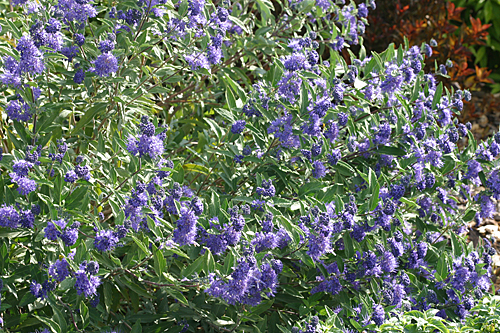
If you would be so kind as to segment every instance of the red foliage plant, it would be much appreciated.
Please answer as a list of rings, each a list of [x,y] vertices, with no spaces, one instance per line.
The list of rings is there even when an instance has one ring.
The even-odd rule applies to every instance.
[[[449,78],[440,78],[447,85],[453,84],[457,87],[473,90],[478,89],[482,83],[494,83],[488,77],[491,71],[486,68],[474,67],[473,54],[468,47],[475,45],[484,45],[488,34],[487,29],[492,25],[488,24],[482,24],[479,18],[470,17],[471,27],[467,26],[461,19],[460,13],[466,8],[456,7],[453,3],[434,0],[378,0],[376,9],[370,12],[368,19],[371,27],[366,30],[366,39],[365,46],[368,51],[382,51],[389,43],[393,43],[397,46],[404,43],[404,35],[408,40],[410,45],[420,45],[424,42],[429,43],[432,38],[437,42],[437,46],[433,48],[433,56],[426,59],[426,70],[433,70],[436,64],[445,64],[448,59],[453,60],[453,67],[447,69]]]

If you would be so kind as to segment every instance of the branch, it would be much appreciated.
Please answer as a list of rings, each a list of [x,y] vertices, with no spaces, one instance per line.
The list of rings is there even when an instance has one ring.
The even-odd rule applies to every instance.
[[[77,332],[79,332],[81,331],[78,327],[75,321],[71,308],[60,299],[62,298],[57,297],[58,301],[67,309],[70,314],[71,318],[71,320]]]
[[[142,280],[141,282],[143,282],[149,285],[160,287],[180,287],[189,288],[198,287],[201,285],[199,284],[183,284],[177,285],[179,284],[173,284],[159,283],[146,280]],[[125,272],[133,276],[139,280],[141,278],[129,270],[128,269],[124,269]]]

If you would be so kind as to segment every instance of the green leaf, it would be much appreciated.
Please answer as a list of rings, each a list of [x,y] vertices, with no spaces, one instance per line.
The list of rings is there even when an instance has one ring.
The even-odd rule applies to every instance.
[[[308,12],[310,12],[314,5],[316,1],[314,0],[304,0],[297,4],[297,8],[299,11],[299,13]]]
[[[239,19],[233,16],[229,16],[229,20],[231,21],[243,29],[246,33],[250,33],[250,32],[243,22]]]
[[[299,188],[298,196],[303,199],[305,195],[312,192],[316,192],[324,188],[324,184],[320,182],[311,182],[305,184]]]
[[[36,299],[32,293],[31,292],[27,292],[22,298],[20,301],[19,306],[22,307],[23,307],[28,304],[33,303]]]
[[[379,54],[375,52],[372,52],[372,54],[375,59],[376,63],[378,66],[378,71],[379,71],[384,68],[382,59],[381,58]]]
[[[379,201],[379,198],[380,186],[378,182],[374,186],[370,200],[370,204],[369,205],[370,211],[372,211],[376,208]]]
[[[349,233],[344,233],[343,237],[346,254],[347,258],[351,258],[355,255],[355,251],[353,241]]]
[[[73,130],[70,135],[75,135],[78,131],[88,124],[92,119],[94,119],[99,112],[105,110],[108,105],[107,103],[96,103],[95,105],[88,109],[85,113],[76,124],[73,129]]]
[[[435,91],[433,100],[432,105],[432,109],[434,110],[437,104],[440,102],[442,95],[443,90],[443,86],[442,82],[440,82]]]
[[[0,46],[0,52],[3,54],[8,55],[14,58],[15,60],[17,57],[17,56],[13,51],[12,53],[12,48],[9,47],[9,48],[2,46]]]
[[[138,319],[135,323],[132,328],[131,333],[142,333],[141,319]]]
[[[106,311],[108,314],[110,310],[112,305],[113,297],[113,291],[115,287],[114,287],[112,283],[106,281],[103,288],[104,290],[104,302]]]
[[[368,185],[371,193],[373,190],[375,186],[377,183],[377,178],[376,174],[373,170],[372,168],[369,169],[368,180]]]
[[[186,171],[191,172],[202,173],[200,174],[208,175],[210,170],[206,167],[201,165],[195,164],[185,164],[184,167],[186,170]]]
[[[217,115],[218,114],[228,122],[232,123],[236,121],[237,119],[233,113],[225,109],[219,108],[217,108],[216,111]],[[229,88],[228,88],[226,89],[231,89]]]
[[[126,277],[124,278],[117,278],[117,280],[122,282],[123,283],[129,288],[136,293],[141,296],[151,299],[154,297],[148,293],[145,289],[131,281],[127,278]]]
[[[185,174],[184,169],[181,163],[180,163],[178,164],[177,164],[174,170],[172,177],[173,180],[181,184],[184,182],[184,178]]]
[[[402,156],[406,155],[406,153],[403,149],[395,147],[383,146],[381,146],[377,151],[378,153],[386,155],[398,156]]]
[[[490,0],[489,0],[485,2],[484,7],[483,14],[484,12],[485,22],[483,23],[487,24],[486,23],[490,22],[493,13],[494,13],[492,4]]]
[[[232,91],[228,86],[225,93],[227,103],[230,110],[233,111],[237,108],[236,100]]]
[[[455,233],[451,231],[450,236],[451,234],[452,245],[452,249],[455,256],[455,257],[459,257],[462,254],[463,250],[461,245]]]
[[[234,90],[242,101],[244,103],[246,103],[247,97],[246,91],[242,89],[239,84],[238,84],[227,74],[224,79],[225,83],[226,83],[227,89],[229,89],[228,85]]]
[[[164,271],[165,271],[166,265],[166,261],[164,257],[162,252],[153,244],[153,254],[155,271],[158,276],[161,276]]]
[[[474,209],[468,209],[463,218],[464,223],[465,222],[468,222],[473,220],[477,213]]]
[[[469,142],[469,147],[472,147],[472,151],[475,152],[477,149],[477,142],[473,134],[470,130],[467,131]]]
[[[213,256],[209,249],[206,252],[206,263],[205,261],[206,272],[207,274],[212,273],[215,271],[215,261]]]
[[[63,183],[62,177],[59,173],[58,171],[54,171],[57,173],[57,176],[54,182],[54,188],[52,191],[52,196],[56,204],[60,204],[61,200],[61,196]]]
[[[383,53],[385,62],[386,61],[392,61],[394,57],[394,53],[395,49],[394,43],[390,43],[385,51]]]
[[[41,322],[48,326],[50,330],[54,333],[63,333],[61,330],[60,326],[54,321],[51,319],[44,317],[39,316],[35,314],[32,315],[36,318]]]
[[[364,68],[363,71],[365,75],[366,76],[369,72],[370,74],[373,68],[374,68],[377,63],[377,61],[373,56],[372,58]]]
[[[170,295],[176,299],[180,302],[185,305],[189,305],[188,301],[187,300],[183,294],[179,290],[168,287],[166,290],[169,295]]]
[[[24,148],[23,146],[24,146],[23,142],[20,140],[18,140],[17,136],[9,130],[7,132],[10,140],[11,140],[15,147],[15,148],[20,150]]]
[[[274,299],[270,299],[272,300],[267,300],[262,302],[257,306],[252,308],[252,310],[251,310],[253,314],[259,315],[264,312],[268,310],[273,304],[274,303]]]
[[[422,319],[424,318],[424,314],[422,312],[415,310],[411,310],[413,311],[406,312],[405,315],[409,316],[413,316],[417,318],[422,318]]]
[[[181,17],[185,16],[188,10],[188,2],[187,0],[183,0],[180,5],[179,7],[179,11],[178,12],[180,17]]]
[[[360,332],[363,331],[363,327],[355,320],[354,319],[350,319],[350,323]]]
[[[3,22],[6,22],[9,26],[10,27],[12,32],[13,32],[14,37],[17,39],[21,38],[22,35],[20,31],[16,26],[14,22],[12,20],[6,19],[8,20],[3,20]]]
[[[315,267],[315,263],[311,257],[304,252],[303,251],[299,251],[294,254],[300,259],[300,260],[309,267],[313,268]]]
[[[189,259],[189,256],[185,253],[179,249],[175,247],[169,247],[165,252],[165,254],[170,255],[170,252],[179,256]]]
[[[482,59],[485,59],[486,53],[486,47],[484,46],[480,46],[475,55],[475,59],[474,63],[476,64],[480,63]]]
[[[410,206],[411,207],[415,207],[417,206],[416,202],[403,197],[402,198],[398,199],[402,202]]]
[[[78,186],[69,196],[69,197],[65,199],[65,205],[67,209],[72,209],[77,207],[80,206],[81,201],[84,199],[86,192],[87,194],[88,187],[86,186]],[[61,183],[62,185],[62,180]]]
[[[404,331],[406,333],[421,333],[420,327],[417,326],[417,324],[407,324],[406,326],[405,324]]]
[[[447,274],[447,267],[446,263],[445,256],[440,256],[436,268],[436,273],[438,276],[438,281],[441,281],[445,279]]]
[[[430,318],[432,319],[429,319],[430,326],[431,326],[437,329],[441,332],[445,333],[449,333],[450,332],[443,322],[441,320],[434,318]]]
[[[308,81],[304,80],[302,82],[300,96],[300,114],[302,115],[306,114],[307,110],[307,107],[309,103],[308,91],[306,83]]]
[[[186,267],[181,271],[181,278],[190,278],[195,272],[198,273],[202,270],[205,262],[206,262],[206,258],[205,258],[207,251],[204,256],[198,257],[193,263]]]
[[[235,261],[234,256],[231,250],[230,249],[224,259],[224,264],[221,270],[221,273],[224,275],[228,275],[231,273],[232,269],[235,264]]]
[[[410,102],[414,102],[418,97],[421,90],[420,84],[421,86],[420,76],[418,76],[416,80],[415,84],[413,88],[412,95],[410,101]]]
[[[487,187],[487,182],[486,177],[483,171],[482,171],[478,173],[478,175],[481,181],[483,186]]]
[[[53,320],[58,323],[60,327],[62,332],[67,332],[67,323],[65,319],[63,314],[60,309],[61,306],[59,304],[55,303],[55,300],[49,298],[49,301],[51,305],[51,307],[53,311]]]
[[[79,309],[80,311],[80,317],[84,325],[84,327],[88,326],[89,322],[89,311],[87,306],[83,301],[81,302],[80,303]]]
[[[337,170],[343,175],[346,176],[352,176],[356,174],[355,170],[348,164],[347,163],[343,161],[340,161],[333,167]]]
[[[454,169],[456,165],[456,162],[452,159],[448,159],[445,164],[443,168],[442,167],[441,172],[443,175],[448,173]]]
[[[24,125],[17,121],[13,121],[14,127],[15,128],[17,133],[21,138],[23,142],[28,143],[30,142],[29,135],[26,130],[24,126]]]
[[[271,16],[272,16],[271,11],[271,9],[274,9],[272,3],[268,0],[257,0],[258,5],[262,15],[263,23],[266,23]]]
[[[136,236],[133,235],[131,236],[133,240],[146,255],[149,255],[150,253],[150,251],[148,249]]]

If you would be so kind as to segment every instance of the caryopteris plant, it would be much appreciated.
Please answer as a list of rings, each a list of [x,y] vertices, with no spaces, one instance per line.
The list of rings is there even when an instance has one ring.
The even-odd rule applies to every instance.
[[[4,4],[0,50],[3,54],[2,93],[0,208],[0,275],[2,279],[0,316],[5,332],[239,332],[349,332],[378,330],[383,324],[418,329],[417,321],[426,317],[428,327],[444,332],[464,319],[489,289],[494,250],[486,239],[477,250],[463,240],[469,221],[491,217],[500,194],[500,173],[497,166],[500,135],[478,145],[466,125],[457,124],[454,118],[470,95],[468,91],[449,91],[435,81],[437,74],[422,71],[423,58],[433,53],[430,45],[403,47],[367,55],[362,45],[367,13],[375,2],[355,4],[337,0],[273,2],[267,0],[227,2],[184,1],[90,1],[84,0],[12,1],[13,10]],[[482,192],[471,194],[472,185],[482,185]]]

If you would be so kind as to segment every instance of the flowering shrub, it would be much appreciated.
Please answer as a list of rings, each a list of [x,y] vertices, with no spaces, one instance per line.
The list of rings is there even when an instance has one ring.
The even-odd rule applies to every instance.
[[[199,0],[122,2],[109,9],[108,2],[61,0],[54,2],[14,1],[15,9],[4,22],[2,85],[4,113],[2,128],[0,233],[2,322],[6,330],[25,332],[41,329],[54,332],[246,331],[299,332],[298,321],[305,321],[305,332],[345,330],[372,330],[410,310],[427,311],[453,323],[465,318],[489,288],[494,250],[486,239],[477,250],[462,239],[469,221],[491,217],[500,194],[500,174],[495,160],[500,151],[500,135],[478,145],[466,125],[457,125],[451,114],[461,112],[469,91],[450,91],[422,70],[423,59],[433,53],[430,45],[394,48],[367,56],[361,47],[360,57],[348,65],[338,53],[362,42],[368,10],[375,7],[373,0],[356,6],[339,1],[295,1],[279,4],[279,11],[268,1],[215,4]],[[482,185],[486,189],[472,197],[471,185]],[[470,145],[459,151],[456,144],[466,136]],[[444,324],[435,327],[445,333]]]
[[[483,49],[488,39],[491,24],[483,24],[485,20],[470,12],[465,15],[462,3],[424,0],[417,2],[405,1],[399,2],[395,5],[393,1],[379,1],[379,7],[368,16],[371,25],[375,28],[367,30],[366,47],[371,50],[380,51],[384,49],[388,41],[384,36],[390,36],[389,42],[393,42],[397,45],[404,43],[404,38],[408,39],[410,45],[420,45],[424,42],[435,40],[435,47],[431,56],[426,58],[424,67],[430,71],[438,71],[445,75],[441,80],[449,85],[454,81],[463,89],[476,90],[486,83],[492,84],[493,80],[489,76],[491,72],[483,61],[480,62],[484,51],[475,53],[474,49]],[[477,66],[478,62],[482,66]]]

